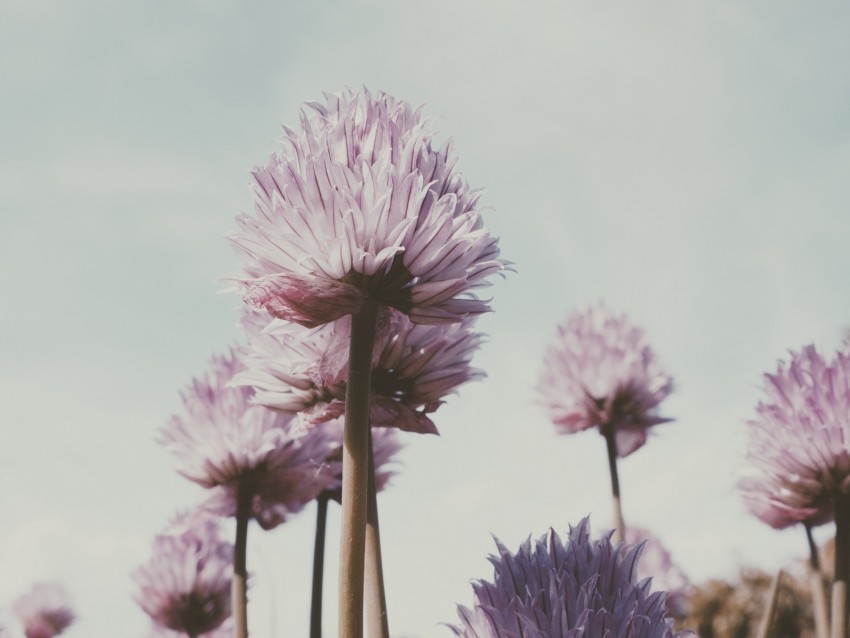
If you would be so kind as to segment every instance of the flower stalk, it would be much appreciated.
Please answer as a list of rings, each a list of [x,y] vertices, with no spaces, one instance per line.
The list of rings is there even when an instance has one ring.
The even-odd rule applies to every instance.
[[[377,305],[374,300],[367,298],[361,311],[352,316],[351,336],[343,444],[342,519],[340,559],[339,604],[339,637],[344,638],[362,638],[363,629],[364,556],[366,537],[367,497],[369,476],[368,445],[370,429],[370,390],[373,349],[376,329]]]
[[[848,582],[850,582],[850,495],[838,493],[833,497],[836,529],[835,546],[835,568],[832,589],[832,619],[831,634],[832,638],[848,638]]]
[[[247,638],[248,634],[247,615],[247,569],[246,565],[247,545],[247,530],[251,515],[251,490],[244,480],[239,486],[238,491],[236,521],[236,533],[234,549],[232,593],[232,604],[234,623],[234,638]]]
[[[767,598],[767,604],[765,609],[755,638],[768,638],[776,611],[778,598],[778,594],[783,571],[780,569],[773,578]]]
[[[606,441],[609,469],[612,487],[612,496],[614,509],[615,527],[615,531],[614,538],[615,542],[622,542],[625,538],[625,526],[622,511],[620,488],[617,465],[617,449],[615,437],[615,428],[610,424],[602,428],[602,433]]]
[[[804,526],[810,553],[809,564],[809,582],[812,599],[815,628],[815,634],[817,638],[829,638],[829,619],[826,594],[817,545],[814,541],[812,533],[812,525],[805,521]]]
[[[314,547],[310,625],[310,638],[322,638],[322,613],[323,591],[324,556],[326,533],[327,515],[329,496],[324,493],[317,497],[317,515]]]
[[[389,630],[385,588],[383,574],[382,557],[380,539],[374,454],[372,437],[370,432],[369,441],[368,457],[369,463],[367,517],[365,561],[366,615],[368,635],[373,638],[390,638]]]

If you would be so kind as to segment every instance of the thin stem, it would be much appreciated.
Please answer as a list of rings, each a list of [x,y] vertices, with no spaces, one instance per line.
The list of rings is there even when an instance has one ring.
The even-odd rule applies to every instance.
[[[826,593],[817,546],[813,538],[811,525],[805,521],[804,526],[810,553],[809,566],[809,586],[812,599],[816,638],[829,638],[829,623]]]
[[[339,638],[363,638],[363,609],[364,561],[367,509],[369,416],[371,371],[377,312],[377,306],[374,301],[368,299],[360,312],[352,316],[350,352],[346,399],[343,452],[342,508],[339,593]]]
[[[835,567],[832,591],[832,621],[831,632],[832,638],[848,638],[848,582],[850,582],[850,495],[839,494],[834,497],[834,509],[836,529],[835,546]]]
[[[767,638],[771,628],[777,605],[779,588],[783,572],[781,568],[773,578],[768,595],[767,604],[760,623],[756,637],[759,638]]]
[[[314,547],[310,625],[310,638],[321,638],[322,631],[323,572],[324,568],[324,552],[326,533],[327,513],[329,498],[328,494],[324,493],[317,498],[317,517]]]
[[[389,633],[387,609],[383,572],[376,489],[374,457],[371,433],[370,432],[368,453],[369,467],[368,502],[366,538],[366,566],[365,571],[367,634],[372,638],[389,638]]]
[[[610,425],[602,428],[602,433],[606,441],[607,447],[609,470],[611,478],[615,521],[615,527],[614,542],[625,540],[625,526],[622,512],[620,488],[617,466],[617,454],[614,427]]]
[[[246,565],[247,543],[247,530],[251,515],[251,492],[247,484],[243,481],[238,488],[236,520],[236,536],[234,550],[232,592],[232,601],[234,624],[234,638],[247,638],[248,634],[247,615],[247,570]]]

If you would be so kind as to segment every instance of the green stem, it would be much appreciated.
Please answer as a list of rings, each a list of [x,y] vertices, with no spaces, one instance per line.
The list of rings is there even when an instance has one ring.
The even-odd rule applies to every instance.
[[[835,546],[835,568],[832,589],[832,621],[831,632],[832,638],[848,638],[848,582],[850,582],[850,496],[838,493],[834,498],[834,509],[836,529]]]
[[[366,563],[365,576],[366,598],[366,609],[368,633],[369,637],[389,638],[388,618],[382,562],[375,475],[374,457],[371,434],[370,434],[368,455],[369,465],[368,504],[366,538]]]
[[[614,541],[624,541],[625,537],[625,526],[622,511],[620,488],[617,466],[617,454],[614,427],[610,425],[602,428],[602,433],[606,441],[607,449],[609,470],[611,478],[613,503],[614,507],[615,527]]]
[[[372,357],[376,329],[377,307],[374,301],[368,299],[360,312],[352,316],[349,367],[347,384],[343,450],[342,508],[339,594],[339,638],[363,638],[363,624],[364,559],[367,511],[369,418]]]
[[[324,552],[326,533],[327,513],[329,498],[324,492],[317,499],[317,516],[314,548],[310,626],[310,638],[321,638],[322,632],[322,613],[324,558]]]
[[[818,550],[813,538],[811,525],[806,521],[804,525],[810,554],[809,586],[812,599],[816,638],[829,638],[829,619],[826,594],[823,576],[821,569]]]
[[[234,550],[232,593],[232,602],[234,622],[234,638],[247,638],[248,634],[247,615],[247,570],[246,565],[247,543],[247,530],[251,515],[251,506],[252,494],[246,483],[241,483],[238,489],[236,521],[236,536]]]

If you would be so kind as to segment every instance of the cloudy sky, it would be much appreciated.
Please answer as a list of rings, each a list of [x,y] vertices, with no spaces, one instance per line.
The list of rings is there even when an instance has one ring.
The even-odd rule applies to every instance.
[[[657,531],[693,580],[730,575],[744,562],[772,570],[805,555],[802,531],[775,532],[748,517],[733,488],[761,378],[787,350],[811,342],[834,350],[850,322],[850,250],[850,9],[845,2],[649,0],[638,3],[515,0],[406,2],[385,0],[306,3],[222,0],[152,0],[148,2],[5,0],[0,6],[0,295],[0,388],[4,442],[0,449],[0,622],[14,626],[8,603],[37,580],[60,579],[72,590],[80,620],[67,636],[144,636],[148,621],[132,601],[131,571],[148,557],[151,539],[177,510],[197,503],[201,491],[179,477],[154,437],[179,404],[178,391],[236,338],[237,296],[220,292],[220,278],[236,272],[237,260],[224,238],[238,212],[251,209],[247,170],[273,153],[283,123],[296,124],[301,103],[347,87],[383,90],[427,109],[443,138],[454,137],[466,178],[485,192],[486,220],[518,270],[492,289],[495,312],[479,322],[490,337],[475,362],[489,377],[465,388],[435,415],[442,437],[407,436],[403,470],[381,500],[391,628],[399,636],[447,636],[457,603],[471,601],[470,579],[487,576],[492,533],[511,546],[552,526],[561,531],[590,512],[596,530],[611,524],[604,442],[593,433],[559,438],[535,398],[544,347],[566,314],[601,299],[642,326],[678,386],[662,410],[676,419],[620,466],[626,519]],[[252,622],[255,636],[306,635],[313,510],[266,535],[252,528],[248,566],[254,573]],[[335,629],[335,597],[330,583],[326,626]],[[336,574],[336,542],[330,542],[328,574]],[[330,535],[338,534],[338,512],[332,512]]]

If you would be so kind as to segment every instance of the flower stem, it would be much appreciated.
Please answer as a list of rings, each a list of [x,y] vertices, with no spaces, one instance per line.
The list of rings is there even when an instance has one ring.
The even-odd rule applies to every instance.
[[[783,573],[781,568],[773,578],[767,598],[767,603],[755,638],[767,638],[771,628],[776,610],[778,598],[779,587]]]
[[[369,418],[372,357],[376,328],[377,306],[374,301],[367,299],[362,311],[352,316],[348,380],[347,384],[343,452],[342,510],[339,597],[339,638],[363,638],[363,624],[364,559],[367,511]]]
[[[835,546],[835,568],[832,589],[832,621],[831,632],[832,638],[848,638],[848,583],[850,579],[850,495],[838,494],[834,498],[834,509],[836,529]]]
[[[326,533],[327,513],[329,498],[325,492],[317,497],[317,515],[314,548],[311,609],[310,620],[310,638],[321,638],[322,632],[322,610],[323,588],[324,552]]]
[[[236,520],[236,536],[234,548],[232,592],[232,602],[234,622],[234,638],[247,638],[248,634],[247,615],[247,570],[246,565],[247,543],[247,530],[251,515],[251,492],[246,483],[242,482],[238,488]]]
[[[625,537],[625,526],[622,511],[620,489],[617,466],[617,454],[614,427],[609,425],[602,428],[602,433],[606,440],[608,457],[609,470],[611,478],[615,521],[615,527],[614,542],[623,541]]]
[[[366,608],[368,633],[369,637],[389,638],[388,619],[382,562],[376,489],[374,458],[371,433],[370,432],[368,453],[369,467],[368,501],[366,539],[366,566],[365,570]]]
[[[826,593],[822,574],[817,546],[813,540],[811,524],[804,523],[810,553],[809,566],[809,583],[812,599],[816,638],[829,638],[829,623]]]

